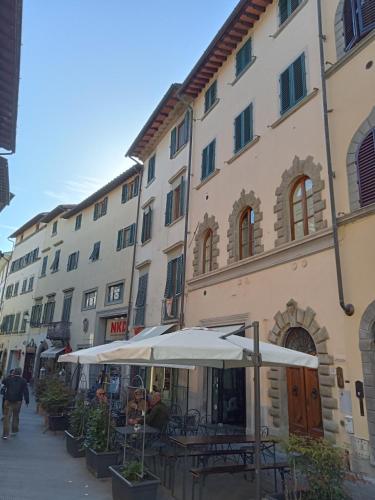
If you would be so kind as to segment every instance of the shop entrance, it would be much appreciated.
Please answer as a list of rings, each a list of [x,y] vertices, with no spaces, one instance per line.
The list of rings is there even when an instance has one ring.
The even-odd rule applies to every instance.
[[[212,405],[211,410],[213,423],[220,423],[241,426],[246,426],[246,405],[245,382],[245,368],[236,368],[234,369],[212,369]]]
[[[27,352],[26,354],[23,373],[23,378],[27,379],[28,384],[31,380],[33,375],[33,371],[35,358],[35,353],[33,353]]]

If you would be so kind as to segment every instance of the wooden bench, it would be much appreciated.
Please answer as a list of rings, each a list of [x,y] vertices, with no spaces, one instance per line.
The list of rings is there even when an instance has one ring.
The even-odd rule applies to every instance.
[[[195,487],[198,482],[199,487],[198,500],[202,500],[202,496],[206,478],[211,475],[220,474],[233,474],[240,473],[255,472],[255,464],[239,464],[237,465],[223,465],[210,467],[194,468],[190,470],[193,478],[192,491],[192,500],[195,498]],[[279,463],[261,464],[261,470],[274,470],[280,473],[283,489],[284,491],[285,471],[289,469],[289,464],[286,462],[281,462]],[[277,489],[277,485],[275,482],[275,492]]]

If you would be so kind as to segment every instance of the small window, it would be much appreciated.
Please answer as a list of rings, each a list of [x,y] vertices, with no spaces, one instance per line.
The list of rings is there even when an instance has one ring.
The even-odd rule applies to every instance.
[[[374,29],[375,29],[375,9],[374,0],[345,0],[343,8],[343,19],[344,27],[345,49],[346,51],[350,50],[354,45],[368,33]]]
[[[108,198],[106,196],[104,199],[94,205],[94,209],[93,220],[96,220],[100,218],[105,215],[106,215],[107,211]]]
[[[56,235],[57,233],[57,229],[58,221],[54,221],[52,227],[52,236]]]
[[[41,323],[43,306],[41,300],[37,300],[33,306],[32,305],[30,320],[30,326],[34,328],[36,328],[40,327]]]
[[[203,149],[202,154],[201,176],[201,180],[203,180],[209,176],[210,174],[214,172],[215,168],[215,158],[216,140],[213,140],[208,146]]]
[[[248,257],[254,255],[254,212],[251,207],[247,207],[242,213],[240,218],[239,225],[239,256],[240,260]]]
[[[147,241],[151,239],[152,225],[152,210],[150,206],[145,209],[145,210],[143,214],[143,222],[142,227],[141,242],[144,243]]]
[[[234,133],[235,139],[234,152],[236,153],[242,149],[246,145],[252,141],[253,137],[253,111],[252,104],[251,104],[236,117],[234,125]]]
[[[247,67],[250,64],[252,56],[252,48],[251,39],[249,39],[241,48],[237,53],[236,56],[236,77],[238,77]]]
[[[19,331],[19,328],[21,313],[17,313],[15,317],[15,319],[13,331],[16,333],[20,332]]]
[[[69,290],[69,292],[64,293],[63,305],[62,312],[61,320],[62,322],[66,323],[70,322],[70,318],[72,301],[73,292]]]
[[[292,240],[296,240],[315,232],[314,210],[313,203],[313,184],[310,178],[306,176],[304,176],[297,181],[291,193],[290,203],[291,205],[291,226]]]
[[[61,253],[60,249],[58,250],[56,250],[53,262],[52,263],[50,268],[51,270],[51,272],[57,272],[59,269],[59,267],[60,251]]]
[[[138,176],[133,179],[133,181],[123,185],[122,187],[122,191],[121,202],[124,203],[137,196],[138,196],[139,190],[139,176]]]
[[[13,296],[17,296],[18,295],[19,283],[20,282],[16,282],[14,285]]]
[[[41,274],[40,276],[42,277],[46,276],[47,265],[48,261],[48,256],[44,256],[43,259],[42,263]]]
[[[302,0],[279,0],[279,21],[280,25],[282,25],[298,7],[301,4]]]
[[[53,322],[55,306],[55,298],[53,297],[54,298],[49,298],[47,302],[44,305],[42,321],[42,324],[47,325],[52,324]]]
[[[134,224],[118,231],[116,250],[119,251],[127,247],[132,246],[134,245],[135,241],[135,230],[136,226],[134,222]]]
[[[80,214],[76,216],[75,223],[75,229],[76,231],[80,229],[81,228],[82,218],[82,214]]]
[[[97,290],[90,290],[92,291],[84,292],[83,297],[82,309],[85,310],[90,309],[94,309],[96,308],[97,296]]]
[[[67,266],[67,270],[69,273],[69,271],[77,269],[78,265],[79,255],[79,251],[69,254]]]
[[[148,164],[147,179],[147,183],[150,183],[155,177],[155,169],[156,159],[156,155],[154,155],[149,159]]]
[[[169,261],[167,267],[167,276],[165,292],[165,298],[172,298],[180,295],[182,291],[182,285],[183,263],[183,255]]]
[[[107,288],[106,302],[107,304],[118,303],[122,302],[123,298],[124,288],[124,284],[125,283],[121,282],[116,284],[110,285]]]
[[[28,292],[31,292],[33,289],[34,281],[34,277],[30,277],[29,280],[28,288]]]
[[[166,205],[165,222],[165,226],[169,225],[179,218],[184,215],[185,203],[185,181],[184,177],[181,177],[180,181],[167,195]]]
[[[190,123],[190,114],[188,110],[185,115],[185,116],[182,122],[180,122],[178,126],[171,130],[170,154],[170,157],[173,158],[182,147],[189,141]]]
[[[93,249],[89,258],[92,262],[99,260],[100,250],[100,241],[95,243],[94,244]]]
[[[305,55],[304,52],[280,75],[280,88],[281,114],[283,114],[295,105],[306,96],[307,91],[306,86]]]
[[[368,134],[362,142],[357,152],[357,164],[359,184],[360,206],[363,207],[375,203],[375,128],[368,133]]]
[[[207,272],[212,271],[212,261],[213,239],[213,233],[211,229],[209,229],[204,236],[203,243],[203,264],[202,269],[203,273]]]
[[[27,279],[24,279],[22,283],[22,286],[21,293],[26,293],[27,287]]]
[[[6,295],[5,293],[6,299],[7,299],[11,298],[13,293],[13,284],[9,285],[8,285],[6,289]],[[27,284],[27,279],[26,282]]]
[[[204,108],[205,112],[208,112],[210,108],[214,105],[217,99],[217,81],[215,80],[205,93],[205,104]]]

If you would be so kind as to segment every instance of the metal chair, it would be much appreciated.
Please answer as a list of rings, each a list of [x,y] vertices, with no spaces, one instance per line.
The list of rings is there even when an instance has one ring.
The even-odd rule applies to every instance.
[[[184,431],[185,435],[194,435],[198,434],[200,419],[201,421],[201,416],[200,412],[196,409],[190,409],[184,416],[183,420],[184,426]]]

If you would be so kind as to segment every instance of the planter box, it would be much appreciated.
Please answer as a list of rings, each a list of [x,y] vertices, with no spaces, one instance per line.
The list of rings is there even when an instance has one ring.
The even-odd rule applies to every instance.
[[[109,466],[117,465],[118,461],[119,451],[103,452],[97,452],[90,448],[86,448],[86,465],[89,471],[98,478],[110,477]]]
[[[68,416],[66,415],[48,415],[48,429],[52,431],[65,431],[68,427]]]
[[[84,441],[84,437],[77,438],[75,437],[67,431],[65,431],[66,445],[66,449],[70,456],[74,458],[84,457],[85,455],[85,449],[83,446]]]
[[[157,496],[158,485],[160,484],[160,480],[148,471],[144,480],[137,482],[130,482],[121,475],[120,471],[124,466],[111,466],[109,468],[112,478],[112,496],[113,500],[155,500]]]

